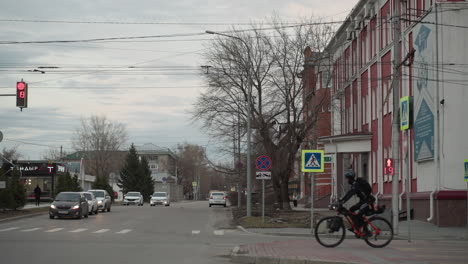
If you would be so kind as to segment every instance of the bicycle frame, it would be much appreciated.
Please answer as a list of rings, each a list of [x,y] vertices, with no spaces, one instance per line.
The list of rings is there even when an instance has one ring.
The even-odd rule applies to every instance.
[[[353,212],[351,212],[345,208],[343,207],[342,207],[337,210],[338,211],[338,215],[343,215],[344,217],[352,227],[355,234],[360,237],[366,235],[363,231],[365,224],[360,228],[362,230],[357,229],[356,225],[354,223],[351,218],[351,215],[356,216],[357,216],[357,214]],[[363,221],[371,227],[372,227],[373,231],[372,233],[376,235],[380,235],[380,230],[376,227],[369,221],[367,217],[363,216],[362,217]]]

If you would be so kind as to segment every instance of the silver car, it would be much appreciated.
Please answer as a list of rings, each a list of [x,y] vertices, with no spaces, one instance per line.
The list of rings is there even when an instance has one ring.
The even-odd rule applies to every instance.
[[[86,199],[88,203],[88,210],[90,215],[94,213],[94,214],[98,214],[98,205],[97,200],[93,193],[89,192],[82,192],[83,195]]]
[[[168,192],[154,192],[150,200],[150,206],[161,205],[170,206],[170,199],[168,194],[166,193]]]
[[[127,205],[134,204],[134,205],[143,206],[144,203],[142,194],[139,192],[127,192],[124,196],[123,205]]]
[[[87,191],[93,193],[96,198],[98,206],[98,210],[100,210],[103,212],[108,211],[106,212],[110,212],[111,208],[112,201],[110,196],[106,190],[100,189],[92,189],[94,190],[89,190]]]

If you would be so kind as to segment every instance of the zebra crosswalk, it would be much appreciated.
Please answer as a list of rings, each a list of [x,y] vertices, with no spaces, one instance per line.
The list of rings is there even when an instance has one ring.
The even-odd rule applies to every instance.
[[[130,229],[115,230],[107,229],[96,229],[98,230],[87,228],[74,228],[68,229],[60,227],[51,228],[35,227],[22,228],[20,227],[9,227],[1,229],[0,228],[0,233],[13,232],[19,232],[24,233],[33,232],[56,233],[85,233],[100,234],[107,233],[122,234],[126,234],[131,232],[134,230]]]
[[[82,228],[75,228],[53,227],[22,227],[14,226],[0,229],[0,233],[14,232],[27,233],[39,232],[48,234],[55,233],[83,234],[85,233],[94,234],[111,234],[122,235],[130,233],[134,231],[133,229],[117,229],[113,230],[109,229],[104,229]],[[215,230],[209,231],[195,230],[191,230],[191,235],[206,235],[223,236],[229,233],[236,232],[233,230]]]

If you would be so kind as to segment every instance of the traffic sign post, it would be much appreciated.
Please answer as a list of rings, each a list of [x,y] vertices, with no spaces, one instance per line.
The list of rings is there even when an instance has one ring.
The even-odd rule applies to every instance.
[[[407,150],[410,136],[409,135],[409,130],[412,126],[412,121],[411,96],[406,96],[401,98],[400,99],[400,130],[405,132],[406,136],[402,139],[404,145],[405,143],[404,150],[404,159],[406,164],[405,168],[406,180],[405,184],[406,194],[406,209],[407,213],[408,233],[408,242],[411,242],[411,233],[410,210],[411,212],[410,203],[410,186],[409,188],[411,178],[410,175],[410,168],[408,151]]]
[[[259,171],[256,174],[256,179],[262,180],[262,223],[265,223],[265,180],[271,180],[271,172],[269,171],[271,167],[272,163],[270,157],[264,155],[260,156],[256,159],[256,166]]]
[[[465,159],[464,162],[464,180],[467,184],[467,222],[466,233],[466,237],[468,240],[468,159]]]
[[[314,201],[315,181],[315,177],[314,172],[324,172],[324,150],[302,150],[302,158],[301,162],[302,172],[311,172],[311,215],[310,220],[311,234],[315,233],[314,232]]]

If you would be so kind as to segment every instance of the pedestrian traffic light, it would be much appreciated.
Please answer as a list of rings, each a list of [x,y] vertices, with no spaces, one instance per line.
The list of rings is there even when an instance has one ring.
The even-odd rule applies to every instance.
[[[16,89],[16,106],[22,109],[23,108],[27,108],[28,89],[28,84],[23,81],[19,81],[21,82],[17,82]]]
[[[393,160],[389,158],[387,158],[385,159],[384,170],[384,175],[394,175],[394,173]]]

